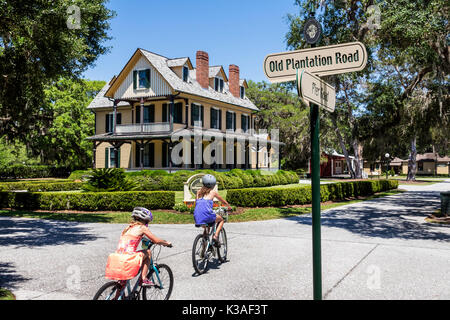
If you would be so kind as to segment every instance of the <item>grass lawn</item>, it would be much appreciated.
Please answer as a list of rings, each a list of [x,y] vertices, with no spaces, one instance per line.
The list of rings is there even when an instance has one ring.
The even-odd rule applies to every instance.
[[[130,212],[74,212],[68,211],[60,212],[38,211],[28,211],[6,210],[0,210],[0,216],[25,217],[30,218],[51,219],[67,221],[103,223],[128,223],[130,220]],[[243,213],[229,215],[229,222],[240,222],[264,220],[277,219],[291,217],[311,212],[311,205],[303,206],[274,207],[258,208],[244,208],[239,211]],[[153,224],[192,224],[194,221],[192,214],[182,214],[174,211],[172,212],[161,210],[153,210],[154,217]],[[401,190],[391,190],[393,191],[379,193],[368,197],[337,202],[329,202],[321,204],[321,210],[329,209],[349,204],[404,192]]]

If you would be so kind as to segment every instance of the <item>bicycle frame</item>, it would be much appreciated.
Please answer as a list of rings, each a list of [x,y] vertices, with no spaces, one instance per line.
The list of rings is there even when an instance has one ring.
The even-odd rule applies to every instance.
[[[140,285],[140,281],[144,265],[143,263],[136,277],[132,278],[137,280],[132,290],[131,287],[131,280],[133,279],[126,280],[126,282],[123,286],[123,288],[120,293],[118,300],[122,300],[127,290],[127,296],[129,297],[136,293],[138,288],[139,287],[143,288]],[[150,259],[149,270],[153,269],[154,273],[152,274],[156,275],[157,282],[155,281],[154,280],[155,285],[157,283],[160,288],[163,289],[164,288],[161,282],[161,280],[159,276],[159,272],[156,267],[153,261],[153,254]]]

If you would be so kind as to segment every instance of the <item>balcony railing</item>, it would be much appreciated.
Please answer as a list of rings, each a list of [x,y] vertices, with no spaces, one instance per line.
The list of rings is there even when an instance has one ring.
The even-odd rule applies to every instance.
[[[144,133],[148,133],[169,132],[170,130],[170,123],[166,122],[160,122],[156,123],[133,124],[117,125],[116,129],[116,133],[119,134],[123,134]]]

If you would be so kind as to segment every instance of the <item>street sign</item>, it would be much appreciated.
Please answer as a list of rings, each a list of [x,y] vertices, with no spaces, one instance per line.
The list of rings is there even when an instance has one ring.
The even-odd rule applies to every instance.
[[[309,102],[314,103],[322,107],[331,112],[333,112],[335,108],[335,103],[336,99],[335,88],[318,77],[312,74],[305,70],[297,70],[297,86],[298,94],[305,102]]]
[[[360,42],[349,43],[305,49],[266,55],[263,65],[263,69],[270,82],[275,83],[291,81],[296,81],[297,69],[304,69],[317,76],[323,76],[359,71],[365,68],[367,61],[367,52],[365,46]]]

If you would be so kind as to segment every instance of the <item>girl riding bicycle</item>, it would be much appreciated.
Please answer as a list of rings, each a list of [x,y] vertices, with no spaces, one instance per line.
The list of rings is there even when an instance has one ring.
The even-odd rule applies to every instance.
[[[170,247],[171,243],[158,238],[150,232],[148,225],[153,219],[151,211],[145,208],[139,207],[134,208],[131,216],[133,220],[122,232],[116,252],[109,256],[105,273],[107,278],[118,280],[127,280],[133,278],[138,272],[143,263],[141,282],[143,286],[154,285],[151,281],[147,279],[147,275],[149,268],[151,253],[150,249],[137,251],[136,250],[144,235],[154,244],[159,244]]]
[[[224,219],[220,215],[216,215],[213,211],[213,201],[215,197],[224,204],[226,205],[229,210],[231,210],[231,206],[229,205],[227,201],[220,196],[217,191],[213,190],[216,184],[216,178],[210,174],[206,174],[202,179],[203,186],[197,193],[196,198],[196,202],[194,212],[194,216],[195,224],[197,225],[215,223],[213,222],[219,223],[214,236],[213,237],[216,246],[218,246],[218,237],[224,223]]]

